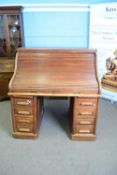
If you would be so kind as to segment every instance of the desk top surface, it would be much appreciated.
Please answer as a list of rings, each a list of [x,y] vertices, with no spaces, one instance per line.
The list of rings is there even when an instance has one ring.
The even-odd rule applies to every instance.
[[[9,88],[10,92],[20,92],[37,94],[44,95],[61,95],[66,94],[66,96],[74,96],[80,93],[98,93],[99,89],[99,87],[96,70],[96,55],[95,50],[85,49],[32,49],[20,48],[17,53],[17,56],[15,66],[15,71],[11,81],[9,85]]]

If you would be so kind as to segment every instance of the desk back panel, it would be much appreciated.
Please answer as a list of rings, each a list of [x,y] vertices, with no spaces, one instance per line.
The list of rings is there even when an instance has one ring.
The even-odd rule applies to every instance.
[[[80,93],[94,93],[98,94],[99,92],[99,85],[97,76],[96,59],[96,54],[95,50],[85,49],[38,49],[20,48],[17,53],[17,57],[15,67],[15,72],[13,76],[9,85],[9,88],[10,92],[20,92],[39,93],[42,95],[46,95],[50,94],[54,96],[54,95],[59,94],[61,97],[64,93],[67,96],[75,96]]]

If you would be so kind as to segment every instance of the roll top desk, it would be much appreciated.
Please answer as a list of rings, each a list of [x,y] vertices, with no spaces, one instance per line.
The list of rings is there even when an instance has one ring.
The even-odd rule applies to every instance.
[[[71,121],[70,125],[71,137],[74,140],[96,140],[96,128],[98,112],[98,104],[100,95],[99,80],[98,82],[96,63],[96,51],[89,49],[40,49],[22,48],[18,49],[16,57],[15,70],[14,74],[9,84],[9,96],[11,97],[13,125],[13,136],[17,138],[32,138],[38,136],[38,131],[41,121],[42,112],[43,106],[43,97],[47,96],[54,97],[70,97],[70,105]]]

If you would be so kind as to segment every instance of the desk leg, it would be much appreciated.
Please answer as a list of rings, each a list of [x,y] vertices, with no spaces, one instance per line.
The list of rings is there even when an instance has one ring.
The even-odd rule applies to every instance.
[[[79,97],[75,97],[71,99],[71,101],[72,117],[71,136],[73,140],[95,140],[96,138],[96,126],[97,120],[98,102],[98,98],[88,97],[81,98]]]
[[[17,138],[33,138],[37,136],[38,134],[38,130],[40,126],[41,122],[41,117],[43,101],[42,97],[37,98],[39,97],[27,96],[14,96],[16,97],[11,97],[12,108],[12,112],[13,130],[13,136]]]

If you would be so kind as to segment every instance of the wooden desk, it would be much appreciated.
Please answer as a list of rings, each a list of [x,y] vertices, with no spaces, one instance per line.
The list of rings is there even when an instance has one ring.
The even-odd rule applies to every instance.
[[[97,116],[99,96],[100,95],[99,84],[97,76],[96,61],[96,54],[95,50],[85,49],[36,49],[20,48],[17,53],[15,67],[15,71],[9,85],[9,94],[11,97],[13,120],[13,136],[21,138],[29,138],[37,136],[39,127],[41,120],[41,114],[43,103],[43,96],[60,97],[70,97],[71,115],[71,135],[72,139],[77,140],[94,140],[96,137],[96,130]]]

